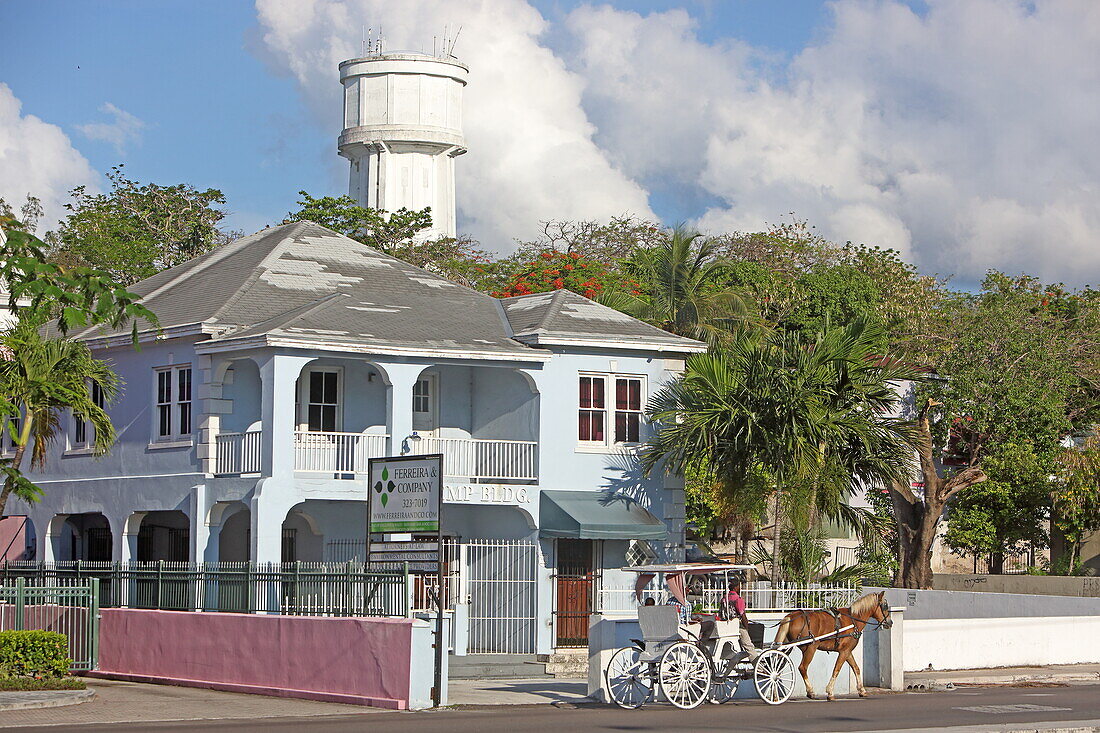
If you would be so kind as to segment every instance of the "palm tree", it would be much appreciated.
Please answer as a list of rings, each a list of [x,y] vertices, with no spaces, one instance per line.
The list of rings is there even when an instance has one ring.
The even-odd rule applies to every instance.
[[[638,295],[612,293],[601,298],[601,302],[672,333],[713,343],[747,321],[748,310],[740,293],[720,287],[721,275],[726,263],[717,257],[715,243],[698,232],[681,226],[676,228],[663,244],[638,250],[623,268],[642,284],[643,291]]]
[[[675,471],[703,460],[729,494],[765,491],[773,495],[776,516],[773,557],[780,558],[781,520],[784,504],[810,508],[810,520],[814,525],[823,517],[859,528],[866,518],[845,501],[860,488],[886,485],[899,478],[908,482],[913,460],[912,438],[906,424],[889,416],[900,402],[894,383],[917,377],[913,369],[876,352],[882,341],[882,327],[860,319],[840,328],[828,325],[811,340],[797,333],[756,334],[738,333],[725,346],[688,358],[684,376],[655,393],[646,410],[658,429],[641,453],[644,467],[651,471],[660,461]]]
[[[4,516],[7,500],[13,492],[24,498],[33,500],[38,492],[34,486],[21,477],[21,466],[29,448],[32,466],[43,466],[51,442],[57,437],[63,413],[70,410],[75,419],[88,421],[94,433],[93,454],[105,454],[115,442],[115,429],[107,413],[91,396],[92,385],[96,385],[106,404],[112,402],[120,387],[120,380],[105,361],[94,358],[85,344],[66,338],[51,338],[44,335],[41,327],[44,319],[27,313],[11,329],[0,336],[0,397],[7,402],[9,409],[4,419],[4,429],[12,438],[15,448],[13,457],[4,464],[5,483],[0,493],[0,516]]]

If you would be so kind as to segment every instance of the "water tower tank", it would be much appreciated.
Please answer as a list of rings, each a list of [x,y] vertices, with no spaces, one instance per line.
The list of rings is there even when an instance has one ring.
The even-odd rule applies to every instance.
[[[350,161],[349,195],[364,206],[393,212],[403,207],[414,211],[430,206],[433,223],[425,238],[456,235],[454,158],[466,152],[462,128],[462,95],[469,69],[451,57],[446,58],[417,53],[387,53],[342,62],[339,67],[344,91],[344,128],[339,140],[339,154]]]

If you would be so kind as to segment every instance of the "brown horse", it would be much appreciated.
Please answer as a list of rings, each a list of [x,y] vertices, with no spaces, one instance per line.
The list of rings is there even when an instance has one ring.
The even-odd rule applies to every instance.
[[[838,658],[826,689],[827,700],[833,701],[835,680],[846,661],[856,675],[859,696],[865,698],[867,694],[862,682],[860,668],[853,656],[853,652],[866,625],[874,619],[881,628],[891,628],[889,607],[883,592],[867,594],[854,602],[851,607],[812,611],[795,611],[786,615],[779,626],[775,640],[776,644],[790,643],[808,639],[816,639],[828,634],[832,635],[800,646],[803,657],[798,669],[804,681],[808,697],[813,699],[815,695],[807,675],[807,669],[817,650],[837,652]],[[855,626],[836,635],[838,630],[848,626]]]

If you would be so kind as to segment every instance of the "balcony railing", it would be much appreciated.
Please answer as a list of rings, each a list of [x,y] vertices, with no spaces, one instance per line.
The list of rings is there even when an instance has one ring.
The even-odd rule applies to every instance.
[[[296,431],[294,435],[295,471],[331,474],[341,474],[364,473],[368,472],[368,459],[386,456],[388,435],[376,434]]]
[[[444,477],[483,482],[498,481],[538,481],[538,442],[524,441],[422,437],[418,440],[407,441],[413,454],[443,454]]]
[[[411,439],[406,442],[412,454],[443,454],[445,478],[467,481],[487,482],[504,481],[533,482],[538,480],[538,442],[501,440],[422,437],[417,440]],[[295,431],[294,436],[294,465],[296,471],[323,474],[366,474],[369,459],[387,455],[388,434]],[[261,431],[219,433],[216,438],[216,475],[235,475],[259,473],[261,469]]]
[[[261,431],[239,432],[220,433],[215,436],[216,453],[216,474],[221,475],[226,475],[259,473],[261,464]]]

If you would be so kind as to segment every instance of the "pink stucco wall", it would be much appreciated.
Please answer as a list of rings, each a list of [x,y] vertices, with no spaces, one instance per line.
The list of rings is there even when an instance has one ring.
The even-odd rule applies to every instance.
[[[399,709],[408,708],[413,620],[372,618],[332,618],[185,612],[126,609],[103,609],[100,627],[99,666],[96,675],[290,697],[302,697]]]
[[[19,515],[0,518],[0,560],[16,561],[26,559],[26,551],[27,517]]]

